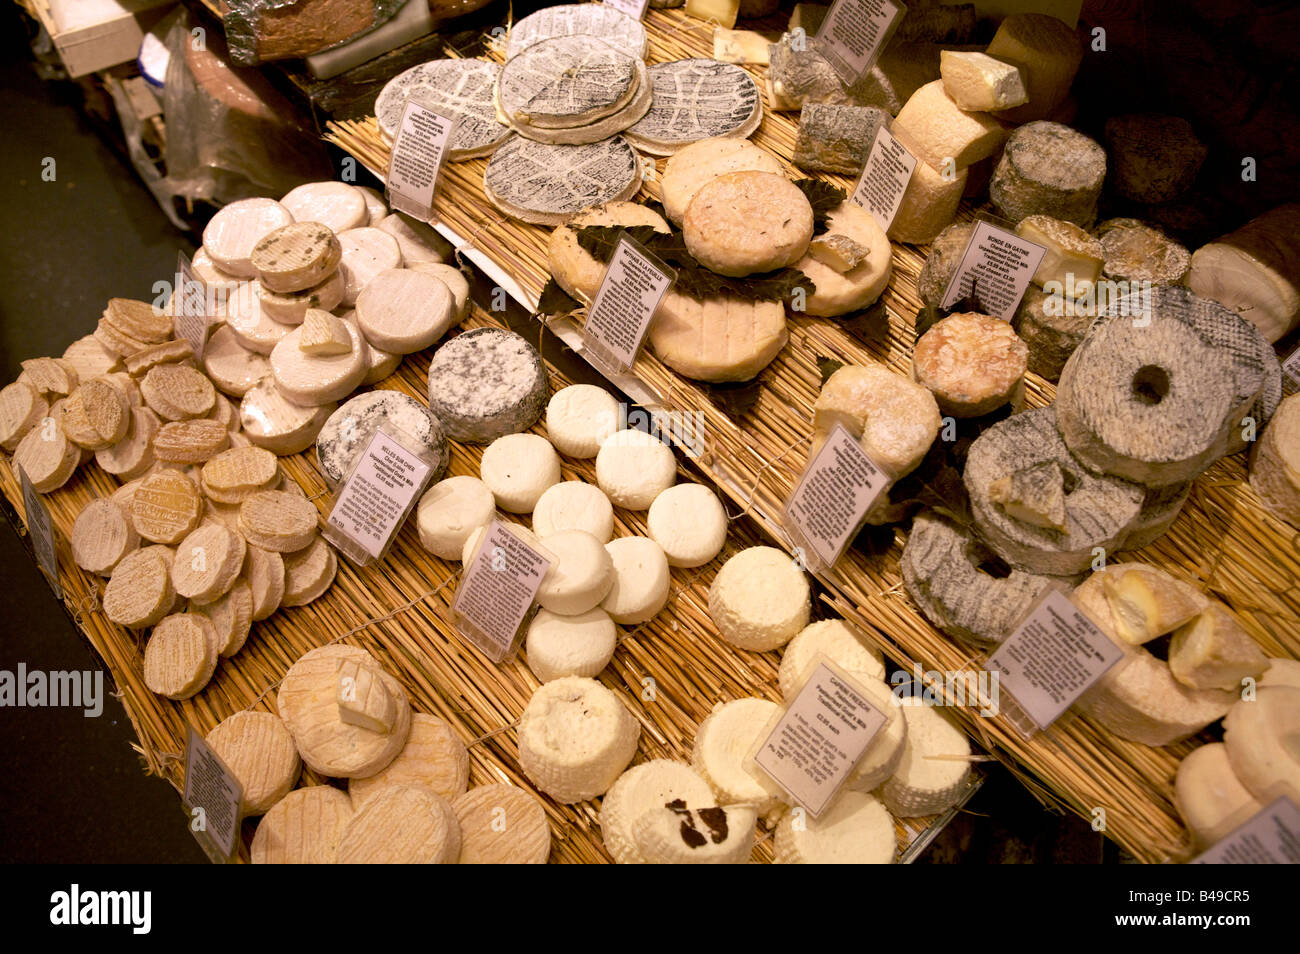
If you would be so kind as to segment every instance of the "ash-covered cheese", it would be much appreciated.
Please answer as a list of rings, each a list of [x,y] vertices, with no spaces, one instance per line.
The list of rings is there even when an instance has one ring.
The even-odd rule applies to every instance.
[[[816,103],[807,103],[801,110],[793,160],[795,165],[803,169],[857,175],[861,172],[879,128],[889,124],[889,114],[880,108]]]
[[[442,427],[427,408],[411,397],[400,392],[388,390],[375,390],[353,398],[342,405],[327,419],[316,439],[317,459],[328,482],[333,486],[340,484],[349,474],[358,456],[384,424],[391,425],[412,438],[420,447],[429,451],[438,462],[430,482],[439,480],[447,465],[450,452]]]
[[[649,68],[648,77],[653,89],[653,99],[649,111],[627,130],[627,138],[638,148],[653,155],[669,155],[690,143],[713,137],[746,137],[756,129],[762,119],[762,98],[751,75],[740,67],[706,58],[693,58],[658,64]]]
[[[1062,295],[1048,293],[1030,284],[1012,320],[1012,327],[1029,348],[1028,365],[1029,370],[1053,382],[1058,380],[1067,360],[1082,341],[1094,319],[1092,309],[1068,307]]]
[[[1142,203],[1160,203],[1176,199],[1191,187],[1209,151],[1196,136],[1191,124],[1182,118],[1156,114],[1130,114],[1112,117],[1105,122],[1104,136],[1110,160],[1110,183],[1119,195]]]
[[[584,3],[561,5],[545,8],[520,20],[511,28],[506,49],[507,59],[547,38],[577,34],[596,37],[634,57],[644,57],[647,47],[646,32],[641,23],[612,7]]]
[[[452,161],[487,155],[510,135],[510,128],[498,121],[494,101],[496,82],[501,69],[500,65],[477,59],[439,59],[412,67],[388,82],[375,101],[375,113],[382,135],[390,142],[395,140],[407,101],[413,96],[421,103],[457,122],[447,143],[447,158]]]
[[[1001,214],[1017,224],[1028,215],[1040,214],[1050,216],[1088,228],[1093,224],[1107,166],[1106,153],[1099,144],[1087,136],[1059,123],[1037,120],[1012,131],[990,182],[990,199]]]
[[[636,193],[641,183],[641,163],[626,138],[616,136],[596,143],[581,145],[552,145],[519,138],[506,143],[494,153],[484,174],[484,189],[490,200],[503,211],[521,221],[558,226],[585,209],[608,202],[627,200]]]
[[[494,328],[480,328],[458,335],[438,349],[431,361],[428,374],[429,408],[440,420],[448,436],[454,439],[476,443],[488,443],[501,436],[526,430],[538,420],[546,404],[548,393],[546,375],[538,351],[518,334]]]
[[[637,91],[639,80],[637,67],[639,60],[591,36],[561,36],[543,40],[510,58],[503,67],[497,81],[497,104],[502,116],[512,124],[520,123],[541,128],[566,128],[592,123],[611,115],[629,103]]]

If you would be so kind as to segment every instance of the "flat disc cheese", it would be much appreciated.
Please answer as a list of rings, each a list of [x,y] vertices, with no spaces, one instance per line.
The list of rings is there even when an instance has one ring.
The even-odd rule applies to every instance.
[[[469,315],[469,284],[464,272],[457,266],[433,261],[413,262],[409,259],[404,250],[405,268],[431,275],[444,283],[453,296],[454,323],[460,323]]]
[[[198,527],[202,514],[202,499],[197,486],[190,477],[176,469],[161,469],[146,477],[133,495],[130,506],[131,519],[137,533],[145,539],[155,543],[175,544]]]
[[[649,80],[653,87],[653,102],[647,114],[627,130],[627,138],[638,148],[652,155],[669,155],[691,143],[714,137],[749,137],[762,120],[762,98],[752,77],[744,68],[705,58],[692,58],[656,64],[649,69]]]
[[[759,815],[767,815],[779,807],[785,797],[775,783],[746,767],[746,760],[756,745],[767,724],[779,711],[777,704],[765,699],[745,698],[716,705],[697,729],[690,764],[708,783],[712,789],[717,803],[726,806],[741,804],[753,807]]]
[[[73,558],[77,565],[87,572],[102,576],[109,576],[122,558],[139,546],[139,538],[130,522],[128,514],[120,505],[108,498],[91,500],[76,517],[70,536],[70,542]]]
[[[597,486],[579,481],[562,481],[548,488],[538,500],[532,511],[533,530],[540,539],[564,530],[583,530],[604,544],[612,538],[614,526],[612,505],[607,495]]]
[[[316,458],[327,481],[332,486],[340,485],[351,471],[359,455],[385,423],[404,434],[418,446],[432,454],[436,462],[432,479],[437,481],[445,469],[449,455],[448,445],[441,426],[428,409],[409,396],[397,391],[379,389],[356,396],[342,405],[329,417],[316,439]]]
[[[607,265],[579,246],[576,234],[578,228],[594,226],[620,227],[651,226],[657,231],[668,234],[669,227],[662,217],[648,207],[630,201],[614,201],[579,212],[568,223],[555,228],[548,242],[548,262],[553,278],[570,296],[587,301],[593,301],[607,270]]]
[[[605,547],[611,558],[614,570],[614,583],[600,604],[615,622],[624,625],[636,625],[652,619],[667,603],[670,586],[669,565],[661,547],[648,537],[628,536],[608,542]]]
[[[722,275],[737,277],[778,269],[796,263],[806,252],[813,233],[813,215],[811,206],[801,190],[783,176],[770,173],[744,171],[722,175],[703,185],[692,199],[683,218],[683,237],[690,253],[708,268]]]
[[[375,276],[386,270],[399,268],[403,262],[399,245],[394,237],[381,229],[370,227],[363,227],[342,232],[338,237],[343,253],[339,267],[344,283],[342,305],[354,306],[361,291]]]
[[[105,588],[102,601],[105,615],[113,622],[131,629],[139,629],[154,625],[170,611],[175,602],[175,592],[172,586],[170,570],[173,553],[170,548],[163,546],[148,546],[129,553],[116,566]]]
[[[648,860],[637,846],[633,830],[636,823],[646,813],[675,802],[691,808],[708,806],[717,803],[709,784],[699,772],[686,763],[664,759],[652,759],[634,766],[623,772],[606,794],[600,805],[599,820],[604,847],[617,864],[646,864]]]
[[[301,763],[292,738],[281,719],[272,713],[243,711],[224,719],[206,735],[205,740],[242,786],[241,815],[263,815],[293,788],[301,771]]]
[[[363,338],[354,325],[347,324],[350,346],[346,353],[331,355],[315,355],[304,352],[300,347],[304,325],[294,329],[277,344],[270,355],[270,367],[279,393],[290,401],[305,407],[314,407],[345,398],[361,385],[369,366]]]
[[[508,121],[544,128],[564,128],[593,123],[618,111],[634,97],[639,83],[638,59],[590,36],[558,36],[538,41],[507,60],[498,78],[496,91],[498,108]]]
[[[411,728],[405,745],[395,759],[373,776],[352,779],[349,783],[349,792],[355,808],[362,808],[377,793],[392,786],[412,785],[424,787],[449,800],[464,793],[468,787],[469,757],[466,747],[449,723],[435,716],[417,713],[412,715]]]
[[[611,660],[617,644],[617,628],[605,610],[596,607],[580,614],[562,615],[543,608],[533,618],[528,626],[525,649],[529,669],[540,682],[545,683],[567,676],[593,677],[599,674]]]
[[[318,285],[335,272],[341,259],[342,250],[331,226],[316,219],[307,219],[297,215],[297,221],[268,234],[254,247],[251,262],[263,287],[273,292],[295,293]],[[337,183],[342,187],[356,193],[353,187]]]
[[[182,365],[163,365],[151,369],[140,382],[141,395],[145,403],[164,420],[173,421],[206,416],[213,408],[216,398],[216,392],[210,380],[194,368]]]
[[[456,440],[478,443],[489,443],[498,437],[527,430],[540,417],[548,395],[547,380],[538,351],[519,335],[497,328],[481,328],[458,334],[435,352],[428,369],[429,408],[440,420],[448,436]]]
[[[668,160],[661,183],[661,194],[666,214],[671,221],[680,225],[695,194],[706,184],[719,176],[740,171],[757,171],[781,175],[783,170],[779,161],[773,156],[742,138],[715,137],[690,144],[679,150]]]
[[[259,822],[250,849],[250,856],[252,864],[331,864],[335,861],[338,842],[353,813],[351,801],[345,793],[328,785],[313,785],[289,792],[268,811]]]
[[[105,349],[102,344],[90,334],[71,343],[63,354],[63,358],[75,368],[80,379],[88,380],[123,369],[121,358]]]
[[[459,864],[545,864],[549,856],[551,833],[545,811],[540,801],[528,791],[513,785],[492,784],[474,788],[453,798],[451,804],[459,822],[462,836]]]
[[[218,652],[223,657],[232,656],[242,648],[250,633],[253,609],[253,599],[251,585],[245,579],[237,579],[228,591],[213,601],[205,603],[191,602],[188,608],[190,612],[198,613],[208,618],[217,634]]]
[[[378,273],[361,292],[356,299],[356,319],[368,343],[390,353],[407,354],[427,348],[443,336],[455,322],[454,298],[446,284],[432,275],[405,269],[393,269]]]
[[[605,439],[618,430],[619,414],[619,403],[609,391],[593,385],[579,384],[562,388],[550,397],[546,412],[547,436],[556,449],[566,456],[582,459],[594,457]]]
[[[335,644],[309,651],[301,657],[287,671],[277,690],[277,709],[293,737],[304,762],[315,771],[330,777],[359,778],[375,774],[394,759],[405,744],[411,726],[411,710],[405,691],[399,682],[380,667],[377,661],[362,649]],[[338,702],[340,665],[345,661],[370,668],[396,703],[396,719],[392,732],[381,733],[343,721],[340,716]]]
[[[670,447],[653,435],[635,428],[627,428],[606,438],[596,456],[596,483],[615,505],[632,510],[646,510],[660,494],[676,483],[676,459]]]
[[[234,202],[220,210],[209,222],[203,233],[203,247],[214,264],[228,274],[241,278],[255,278],[256,274],[251,262],[252,250],[267,234],[294,221],[294,215],[282,204],[266,198],[250,198]]]
[[[647,517],[648,533],[664,550],[670,565],[691,568],[701,566],[711,561],[721,552],[726,540],[727,518],[721,502],[710,488],[694,483],[682,483],[662,491],[651,504]]]
[[[285,591],[285,568],[281,554],[250,545],[247,549],[243,578],[248,584],[252,595],[252,621],[259,621],[272,615],[279,607]]]
[[[153,449],[156,459],[162,463],[176,465],[199,465],[229,447],[231,432],[222,420],[205,418],[165,423],[156,433],[153,440]]]
[[[336,408],[333,402],[314,407],[301,406],[289,401],[277,387],[273,377],[267,376],[244,395],[240,407],[240,422],[243,432],[253,444],[282,456],[298,453],[312,444],[326,421]]]
[[[203,356],[204,369],[217,388],[226,394],[241,398],[255,385],[270,373],[270,365],[265,355],[246,348],[228,325],[222,325],[206,343]]]
[[[785,553],[771,547],[760,546],[746,549],[727,560],[717,574],[709,589],[709,614],[721,637],[735,646],[752,651],[767,651],[785,645],[808,624],[811,607],[809,585],[804,574]]]
[[[728,297],[701,300],[670,290],[664,297],[650,327],[648,340],[653,351],[663,363],[686,378],[714,383],[752,380],[772,361],[788,341],[785,310],[781,303]]]
[[[794,267],[806,275],[815,287],[804,303],[804,311],[811,316],[833,317],[862,309],[875,302],[887,286],[892,270],[892,254],[889,239],[869,213],[852,201],[847,201],[829,212],[825,234],[845,236],[868,250],[865,259],[842,273],[808,253],[794,263]]]
[[[205,686],[213,674],[217,660],[217,649],[197,617],[191,614],[174,614],[159,621],[152,631],[144,650],[143,669],[146,686],[152,691],[171,699],[181,700],[192,697]]]
[[[646,33],[641,23],[613,8],[588,4],[570,4],[545,8],[520,20],[510,30],[505,54],[509,58],[546,38],[576,34],[594,36],[634,57],[644,57],[647,47]]]
[[[459,560],[470,534],[490,521],[495,514],[495,500],[491,490],[479,479],[466,475],[458,475],[435,483],[421,497],[416,514],[417,529],[421,543],[428,551],[445,560]]]
[[[861,366],[846,366],[836,370],[824,384],[814,407],[813,438],[809,458],[816,454],[837,424],[841,424],[854,436],[872,461],[894,479],[904,477],[920,464],[939,433],[941,418],[935,399],[927,389],[877,363]]]
[[[23,438],[49,414],[49,404],[29,383],[21,381],[15,381],[0,390],[0,447],[12,453]]]
[[[204,524],[188,535],[177,546],[172,566],[173,587],[180,596],[200,602],[210,602],[227,592],[236,580],[243,566],[246,544],[241,536],[216,521]]]
[[[554,559],[537,592],[537,601],[543,609],[568,616],[576,616],[595,609],[609,592],[615,579],[612,557],[601,542],[591,535],[581,530],[567,530],[553,534],[545,541],[545,547]]]
[[[341,835],[336,857],[339,864],[455,864],[459,858],[461,843],[459,824],[449,802],[426,788],[418,786],[395,786],[379,792],[354,814]]]
[[[339,233],[368,224],[369,215],[364,196],[354,187],[342,182],[327,181],[306,183],[293,189],[279,201],[293,215],[294,221],[301,223],[319,223],[334,233]]]
[[[275,552],[286,553],[300,550],[312,542],[316,533],[318,514],[314,505],[301,496],[287,491],[261,491],[245,499],[240,506],[239,519],[240,531],[249,543]]]
[[[336,269],[317,284],[297,292],[275,292],[263,286],[258,296],[258,305],[263,313],[276,322],[288,325],[301,324],[308,309],[331,311],[341,304],[345,290],[345,282],[342,272]],[[205,360],[211,345],[211,341],[205,349]]]
[[[276,344],[292,330],[292,326],[274,319],[261,305],[262,294],[259,281],[243,283],[235,295],[228,301],[225,328],[229,330],[235,341],[245,348],[258,354],[269,355]]]
[[[498,507],[507,512],[522,514],[530,513],[538,500],[547,489],[560,481],[561,471],[559,458],[551,444],[544,438],[534,434],[509,434],[496,439],[485,449],[480,464],[480,477],[493,494]]]
[[[62,486],[72,477],[81,460],[82,450],[68,438],[59,422],[59,416],[52,409],[48,424],[44,422],[33,428],[22,438],[14,452],[13,462],[22,469],[38,493],[48,493]]]
[[[19,379],[30,385],[40,394],[51,400],[69,395],[81,381],[76,368],[70,361],[46,357],[24,360],[20,365],[23,369]]]
[[[641,163],[630,144],[621,135],[598,142],[582,145],[551,145],[520,138],[508,142],[495,152],[485,172],[484,189],[490,200],[510,216],[535,224],[560,225],[585,209],[608,202],[631,199],[641,186]]]
[[[284,586],[279,604],[288,607],[306,605],[321,596],[331,585],[337,573],[337,557],[334,550],[318,533],[308,545],[300,549],[283,554]]]
[[[510,128],[497,120],[494,99],[495,86],[501,67],[497,64],[475,59],[440,59],[418,65],[399,74],[387,83],[375,102],[375,114],[382,134],[390,143],[395,140],[406,102],[412,95],[442,115],[457,120],[448,145],[447,159],[457,161],[488,154],[510,135]]]
[[[1135,219],[1118,218],[1108,220],[1098,225],[1095,232],[1104,252],[1103,275],[1114,280],[1133,282],[1146,281],[1159,285],[1182,283],[1190,271],[1191,255],[1187,249],[1157,229]]]

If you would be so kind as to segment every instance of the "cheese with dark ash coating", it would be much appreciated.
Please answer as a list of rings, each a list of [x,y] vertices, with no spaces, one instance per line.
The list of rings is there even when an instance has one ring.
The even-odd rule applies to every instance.
[[[534,347],[517,334],[496,328],[479,328],[458,335],[438,349],[431,361],[428,374],[429,408],[439,418],[449,438],[474,443],[488,443],[499,437],[526,430],[538,420],[545,406],[548,394],[547,380],[540,356]]]
[[[357,457],[386,422],[412,438],[423,448],[431,452],[437,461],[431,482],[439,480],[448,463],[449,451],[443,428],[430,411],[413,398],[400,392],[391,390],[374,390],[353,398],[341,406],[327,420],[316,439],[316,453],[322,472],[331,486],[336,486],[344,480],[354,465]]]

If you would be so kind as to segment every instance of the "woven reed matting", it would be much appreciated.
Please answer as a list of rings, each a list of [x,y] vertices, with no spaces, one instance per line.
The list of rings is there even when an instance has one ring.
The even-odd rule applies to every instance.
[[[863,343],[834,321],[794,315],[789,318],[790,343],[760,377],[762,387],[755,407],[734,420],[721,410],[706,389],[677,375],[646,352],[638,360],[633,373],[663,399],[663,411],[696,411],[706,419],[710,451],[697,463],[734,499],[750,510],[774,539],[785,542],[778,525],[782,508],[804,465],[813,404],[820,389],[819,355],[851,364],[877,360],[906,375],[915,338],[913,317],[921,306],[915,286],[927,249],[894,243],[893,277],[883,298],[889,314],[889,338]],[[1187,854],[1187,837],[1172,803],[1172,778],[1178,763],[1193,743],[1159,749],[1120,740],[1087,719],[1068,715],[1048,732],[1026,741],[1002,718],[982,718],[971,708],[954,708],[968,730],[1040,796],[1091,819],[1094,808],[1106,808],[1106,832],[1140,860],[1157,862]],[[1184,574],[1241,613],[1254,636],[1271,656],[1300,656],[1300,536],[1264,509],[1246,482],[1243,454],[1217,464],[1199,480],[1174,528],[1153,546],[1127,556]],[[888,555],[870,558],[853,551],[824,579],[837,593],[833,608],[863,624],[869,633],[885,632],[882,648],[905,669],[918,661],[926,670],[957,671],[981,664],[985,654],[947,639],[920,616],[902,589],[899,567],[902,531]],[[444,165],[435,212],[518,282],[527,295],[536,296],[548,278],[546,242],[551,230],[508,219],[487,198],[481,185],[486,159]],[[712,27],[677,10],[650,10],[646,18],[651,62],[712,54]],[[328,138],[380,173],[386,170],[389,152],[372,118],[329,125]],[[793,177],[808,175],[791,164],[799,114],[767,111],[753,141],[784,160]],[[1026,404],[1040,407],[1053,401],[1055,386],[1031,373]],[[658,199],[658,182],[647,178],[641,196]],[[853,183],[845,177],[826,174],[825,179],[851,191]],[[766,67],[749,66],[761,89]]]
[[[455,634],[449,612],[461,565],[438,560],[423,549],[410,519],[384,562],[362,571],[340,557],[337,580],[325,595],[307,606],[282,610],[256,625],[244,649],[220,663],[212,682],[194,698],[178,703],[153,694],[143,683],[142,654],[145,636],[110,623],[98,608],[104,582],[74,565],[68,542],[75,517],[90,500],[112,493],[120,484],[91,461],[62,488],[44,497],[55,531],[65,603],[79,628],[104,660],[139,737],[137,749],[149,770],[181,787],[187,725],[204,734],[231,713],[250,707],[274,712],[274,692],[267,692],[302,653],[360,628],[345,640],[376,655],[402,681],[416,710],[446,718],[471,749],[471,786],[504,780],[535,791],[518,766],[514,724],[538,684],[522,659],[497,666]],[[669,606],[643,627],[623,627],[618,651],[600,678],[625,701],[643,726],[638,758],[689,759],[696,728],[716,703],[751,696],[781,700],[776,678],[780,653],[741,653],[717,636],[707,612],[708,586],[726,557],[762,541],[749,519],[736,515],[723,554],[701,569],[673,569]],[[607,862],[592,801],[565,807],[541,795],[552,824],[554,862]],[[281,459],[285,469],[325,513],[330,496],[315,464],[314,449]],[[402,391],[424,402],[429,353],[412,356],[378,387]],[[945,818],[902,819],[897,824],[901,847],[922,847]],[[482,448],[453,442],[448,474],[478,475]],[[0,488],[26,523],[21,493],[7,454],[0,465]],[[646,533],[645,512],[616,511],[616,536]],[[594,461],[563,460],[563,478],[594,482]],[[755,848],[755,861],[772,860],[770,836]],[[464,327],[492,324],[478,310]],[[245,823],[243,857],[256,824]],[[561,375],[552,374],[552,390],[569,384]],[[312,783],[325,781],[306,770]]]

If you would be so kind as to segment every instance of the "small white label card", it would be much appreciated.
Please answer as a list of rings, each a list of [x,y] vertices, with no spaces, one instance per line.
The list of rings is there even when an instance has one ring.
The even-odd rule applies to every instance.
[[[884,231],[888,230],[896,215],[918,160],[893,134],[882,125],[878,129],[875,139],[852,197],[854,202],[868,211]]]
[[[603,4],[612,8],[636,20],[643,19],[650,0],[602,0]]]
[[[908,7],[897,0],[835,0],[827,14],[816,36],[818,49],[832,65],[846,86],[852,86],[869,71],[889,40]]]
[[[56,598],[61,599],[63,595],[58,572],[57,555],[50,514],[39,494],[34,488],[21,466],[15,464],[20,483],[28,532],[38,564],[44,572]],[[37,427],[44,426],[42,421]]]
[[[327,538],[336,543],[348,557],[363,565],[381,559],[432,475],[433,464],[410,451],[382,429],[373,435],[335,497],[327,522]],[[338,541],[341,533],[347,540]]]
[[[432,221],[434,196],[440,169],[447,151],[447,144],[456,121],[420,103],[417,95],[407,100],[391,154],[386,184],[390,207],[425,222]]]
[[[173,297],[173,322],[176,332],[190,343],[197,359],[202,357],[209,329],[207,289],[205,283],[200,280],[193,269],[190,259],[178,251],[175,293]]]
[[[488,527],[473,560],[466,568],[452,604],[458,630],[495,662],[502,662],[516,650],[523,623],[533,606],[537,591],[552,563],[550,556],[531,547],[499,520],[494,520]]]
[[[1300,808],[1286,796],[1281,796],[1192,861],[1195,864],[1300,864]]]
[[[1032,725],[1015,718],[1015,707],[1006,707],[1009,717],[1018,730],[1027,735],[1048,727],[1085,691],[1123,658],[1124,652],[1058,589],[1051,589],[1037,602],[1014,632],[1001,643],[984,664],[986,670],[999,673],[1000,688],[1008,693]]]
[[[941,301],[941,309],[947,310],[966,297],[974,295],[981,312],[1009,321],[1013,318],[1031,279],[1046,253],[1046,248],[985,221],[977,220],[974,231]]]
[[[814,572],[835,564],[860,528],[863,520],[877,498],[890,484],[888,477],[870,458],[843,425],[836,425],[826,442],[810,462],[788,501],[785,510],[785,528],[795,546],[803,550],[803,563]]]
[[[815,819],[822,813],[888,719],[887,715],[871,703],[847,674],[830,663],[821,661],[753,755],[754,762]]]
[[[650,324],[660,304],[676,277],[672,270],[627,235],[621,234],[604,277],[594,299],[583,328],[585,342],[599,362],[618,374],[632,366],[642,346]]]
[[[240,820],[240,804],[243,792],[241,784],[201,736],[189,726],[186,747],[183,804],[190,817],[190,829],[211,860],[217,863],[228,863],[234,859]]]

